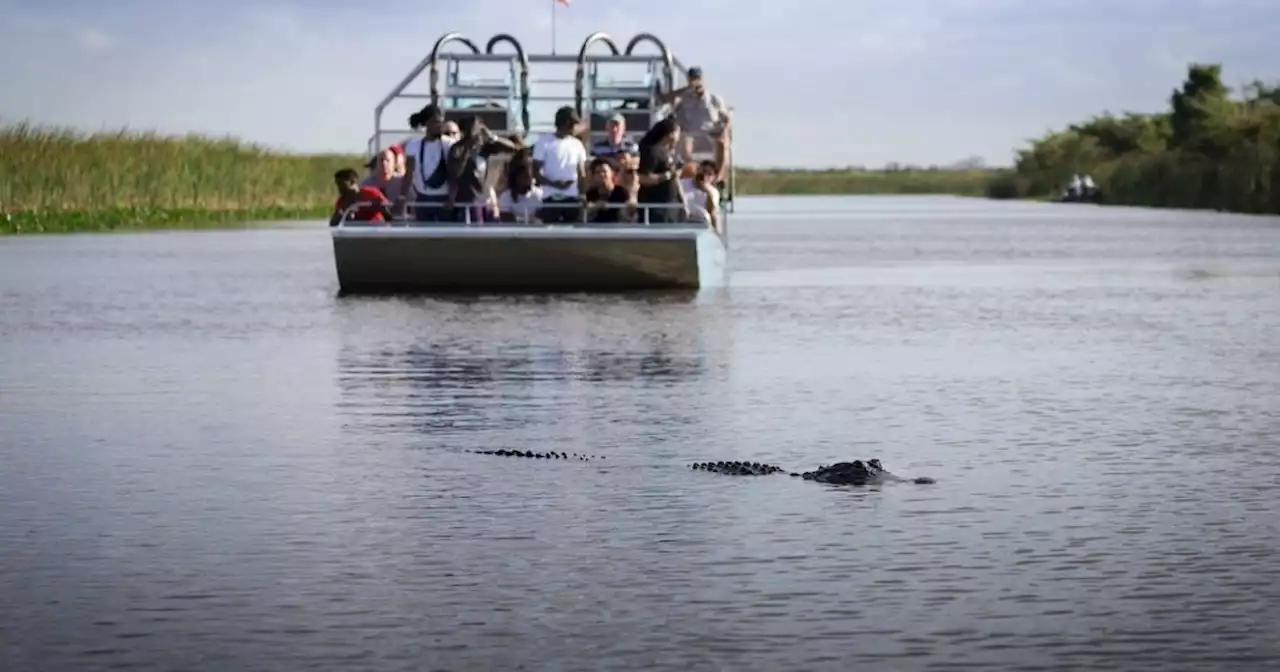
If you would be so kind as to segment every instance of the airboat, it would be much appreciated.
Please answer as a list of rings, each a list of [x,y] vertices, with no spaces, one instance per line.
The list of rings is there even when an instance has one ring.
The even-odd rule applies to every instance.
[[[723,285],[726,273],[729,225],[736,174],[730,164],[723,191],[718,228],[702,223],[661,223],[596,224],[587,222],[549,225],[495,222],[416,222],[411,216],[376,226],[347,220],[331,228],[337,276],[342,293],[481,291],[568,291],[575,292],[702,288]],[[587,36],[576,55],[531,54],[510,34],[495,34],[482,49],[462,33],[451,32],[439,37],[428,55],[374,109],[374,131],[366,149],[369,157],[419,134],[411,129],[387,127],[383,116],[398,103],[419,107],[429,100],[442,108],[446,121],[476,116],[496,134],[521,136],[531,146],[537,134],[553,132],[554,111],[560,106],[572,104],[586,123],[592,142],[604,137],[610,116],[622,114],[628,135],[635,141],[671,110],[660,101],[661,92],[686,86],[686,67],[651,33],[636,34],[622,50],[610,36],[600,31]],[[712,157],[711,144],[698,138],[694,159]],[[649,44],[657,54],[636,54],[636,47]],[[428,76],[425,94],[416,83],[425,71]],[[511,53],[495,53],[495,48],[505,44]]]

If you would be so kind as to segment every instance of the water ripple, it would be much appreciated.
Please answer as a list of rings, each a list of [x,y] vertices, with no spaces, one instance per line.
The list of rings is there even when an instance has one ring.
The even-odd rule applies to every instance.
[[[0,239],[0,607],[0,669],[612,669],[1175,670],[1265,670],[1280,664],[1279,457],[1280,399],[1280,231],[1270,219],[928,199],[787,202],[816,216],[776,225],[777,204],[745,205],[735,232],[734,281],[726,292],[684,296],[363,300],[334,298],[331,251],[322,230]],[[739,479],[688,470],[690,461],[746,458],[798,468],[874,455],[897,473],[936,476],[937,485],[845,489],[778,476]],[[586,462],[497,458],[464,451],[497,448],[587,452],[607,459]]]

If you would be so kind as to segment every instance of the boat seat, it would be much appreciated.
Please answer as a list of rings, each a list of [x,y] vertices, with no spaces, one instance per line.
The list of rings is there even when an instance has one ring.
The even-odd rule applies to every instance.
[[[465,119],[475,116],[479,118],[490,130],[499,133],[506,133],[511,131],[511,121],[509,111],[502,107],[478,106],[466,108],[455,108],[444,110],[444,116],[446,121],[460,122]]]

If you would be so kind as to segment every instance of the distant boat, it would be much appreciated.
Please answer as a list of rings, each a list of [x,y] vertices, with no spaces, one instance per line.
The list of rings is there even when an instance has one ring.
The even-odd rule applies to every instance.
[[[411,216],[381,225],[343,220],[331,229],[337,275],[343,293],[394,291],[603,291],[654,289],[690,289],[723,284],[728,255],[728,220],[733,208],[734,173],[731,166],[722,196],[718,230],[704,223],[649,224],[646,208],[639,209],[643,221],[624,224],[577,223],[556,225],[476,221],[469,207],[463,222],[417,223]],[[547,114],[570,101],[589,125],[591,139],[603,137],[609,115],[623,114],[629,136],[637,139],[662,117],[657,82],[669,91],[684,85],[685,70],[660,39],[646,33],[635,36],[622,53],[609,36],[598,32],[587,37],[577,55],[530,54],[510,35],[494,35],[483,52],[472,41],[456,32],[440,36],[428,56],[375,108],[375,129],[367,147],[370,158],[415,131],[383,127],[383,112],[393,100],[428,99],[440,106],[447,121],[476,116],[497,135],[523,137],[552,130],[550,123],[530,125],[530,115],[541,102]],[[506,77],[485,80],[460,78],[460,65],[506,64]],[[600,69],[628,65],[645,69],[644,77],[628,81],[602,81]],[[431,89],[427,95],[406,92],[415,79],[429,68]],[[559,67],[571,76],[533,78],[532,65],[547,72]],[[659,54],[635,55],[632,50],[642,41],[656,45]],[[571,84],[573,97],[533,90]],[[441,48],[456,41],[469,49],[460,53],[443,53]],[[586,54],[595,42],[604,42],[610,53]],[[505,41],[515,54],[493,54],[494,46]]]

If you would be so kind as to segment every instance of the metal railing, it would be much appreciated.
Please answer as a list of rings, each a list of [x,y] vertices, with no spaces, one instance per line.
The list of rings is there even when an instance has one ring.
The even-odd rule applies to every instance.
[[[544,228],[568,227],[577,228],[616,228],[627,225],[649,227],[673,226],[686,227],[703,225],[727,237],[727,218],[722,204],[715,224],[687,219],[687,215],[677,221],[656,223],[651,221],[651,212],[655,210],[676,211],[688,211],[688,205],[675,203],[608,203],[590,206],[581,202],[544,202],[526,207],[516,206],[523,211],[532,211],[532,214],[501,213],[494,219],[491,206],[474,204],[447,206],[443,203],[405,203],[398,205],[368,200],[353,203],[344,209],[342,218],[336,227],[400,226],[407,227],[473,227],[489,225],[504,226],[516,225]],[[613,222],[592,221],[588,215],[603,210],[631,210],[633,217]],[[355,220],[351,217],[359,210],[382,205],[382,221]],[[578,211],[576,219],[547,221],[541,219],[543,211]],[[414,216],[419,209],[441,211],[442,219],[421,221]],[[501,219],[506,214],[514,215],[511,220]]]

